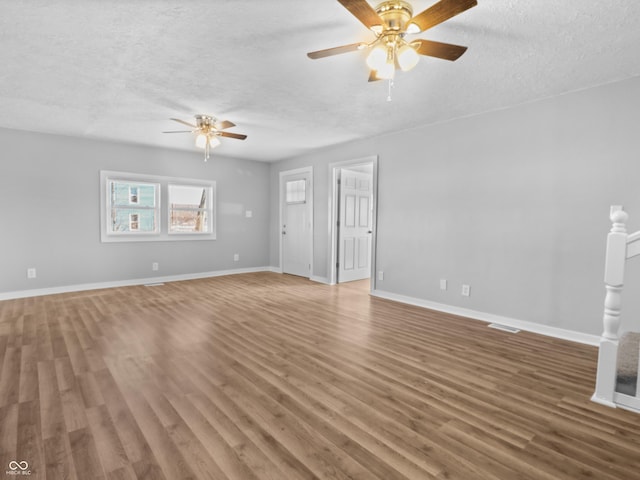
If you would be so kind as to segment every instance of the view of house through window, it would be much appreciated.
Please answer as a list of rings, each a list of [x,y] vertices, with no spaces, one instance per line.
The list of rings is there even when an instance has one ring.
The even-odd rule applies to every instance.
[[[108,180],[110,212],[109,233],[113,234],[140,233],[154,233],[159,231],[159,208],[158,199],[159,185],[152,183],[132,182],[116,180]]]
[[[208,233],[212,230],[210,229],[212,187],[207,186],[183,185],[169,184],[168,188],[169,204],[169,233]]]

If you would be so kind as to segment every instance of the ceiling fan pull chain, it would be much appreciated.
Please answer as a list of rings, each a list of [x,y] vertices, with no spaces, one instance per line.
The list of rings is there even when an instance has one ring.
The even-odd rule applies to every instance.
[[[389,79],[388,84],[388,93],[387,102],[391,102],[392,100],[392,88],[394,84],[392,79]]]

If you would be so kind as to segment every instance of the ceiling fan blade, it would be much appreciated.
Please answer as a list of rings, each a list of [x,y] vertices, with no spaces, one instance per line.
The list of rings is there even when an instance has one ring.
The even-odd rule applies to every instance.
[[[225,137],[233,138],[241,140],[247,139],[247,135],[239,134],[228,132],[221,131],[216,134]]]
[[[170,118],[170,120],[178,122],[196,129],[198,128],[198,126],[187,122],[179,119],[174,118]]]
[[[183,130],[181,131],[164,131],[161,133],[193,133],[193,130]]]
[[[412,46],[418,44],[416,50],[418,54],[434,57],[451,61],[457,60],[467,49],[467,47],[421,39],[410,43]]]
[[[222,130],[236,126],[234,123],[227,120],[222,121],[218,122],[213,126],[218,130]]]
[[[375,26],[382,26],[385,24],[376,12],[366,0],[338,0],[339,3],[343,5],[346,9],[368,28],[370,29]]]
[[[424,31],[437,25],[477,5],[477,0],[442,0],[427,9],[412,18],[409,23],[416,24],[420,29],[420,31]]]
[[[371,70],[370,73],[368,80],[368,82],[381,81],[379,80],[383,80],[377,76],[377,71],[375,70]]]
[[[349,52],[357,50],[363,48],[367,44],[359,43],[355,43],[353,44],[345,45],[317,51],[307,53],[307,56],[312,59],[317,59],[340,54]]]

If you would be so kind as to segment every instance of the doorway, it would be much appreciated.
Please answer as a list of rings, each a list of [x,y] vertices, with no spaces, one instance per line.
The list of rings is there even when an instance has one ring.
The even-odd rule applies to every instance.
[[[281,269],[283,273],[301,276],[307,278],[311,278],[313,251],[312,245],[313,233],[313,172],[311,167],[280,172],[280,257]]]
[[[377,205],[377,155],[367,158],[330,164],[330,221],[331,231],[329,277],[330,284],[366,279],[370,279],[370,288],[372,292],[375,288],[375,252]]]

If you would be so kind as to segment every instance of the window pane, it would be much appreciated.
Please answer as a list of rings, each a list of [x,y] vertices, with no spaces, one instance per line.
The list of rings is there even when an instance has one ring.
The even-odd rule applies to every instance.
[[[130,186],[129,189],[129,203],[133,204],[137,204],[139,203],[138,198],[138,187],[136,186]]]
[[[169,185],[169,233],[208,233],[212,232],[212,189],[210,186],[190,185],[175,185]]]
[[[156,184],[137,183],[113,180],[109,182],[110,196],[110,201],[112,206],[126,206],[132,204],[151,208],[155,207],[156,199]]]
[[[209,187],[197,186],[175,185],[169,185],[169,200],[171,204],[171,208],[181,208],[185,209],[192,208],[208,208],[209,204],[209,197],[208,193]]]
[[[306,180],[302,179],[300,180],[286,181],[286,203],[304,203],[306,200]]]
[[[152,233],[156,231],[156,217],[155,210],[151,209],[127,208],[121,208],[115,207],[111,209],[111,232],[117,233],[126,232],[139,232]]]
[[[207,233],[210,231],[209,226],[209,218],[208,211],[200,209],[196,210],[188,210],[172,209],[171,212],[169,226],[169,231],[172,233]]]

